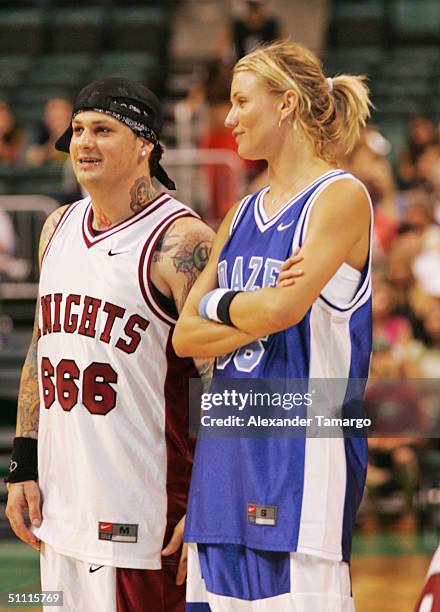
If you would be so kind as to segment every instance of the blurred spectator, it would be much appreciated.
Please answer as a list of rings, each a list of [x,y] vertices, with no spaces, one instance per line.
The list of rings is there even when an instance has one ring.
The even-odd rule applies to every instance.
[[[370,516],[364,518],[362,526],[370,528],[385,527],[411,531],[416,527],[415,512],[413,503],[419,480],[419,462],[418,457],[419,447],[424,445],[420,435],[425,426],[421,395],[406,379],[404,359],[391,342],[375,342],[370,375],[371,380],[366,392],[365,403],[366,414],[372,419],[374,435],[369,439],[369,462],[366,485],[366,501],[370,508]],[[400,437],[383,437],[395,435]]]
[[[29,264],[23,260],[15,259],[14,254],[16,242],[14,227],[11,218],[4,210],[0,209],[0,280],[10,280],[8,279],[22,280],[29,271]]]
[[[428,183],[432,190],[433,203],[434,211],[434,217],[437,224],[440,224],[440,160],[437,160],[432,166],[429,172],[428,177]]]
[[[197,77],[191,86],[186,98],[175,105],[176,135],[178,148],[191,148],[196,146],[202,149],[214,151],[232,151],[239,172],[250,182],[264,168],[266,163],[242,160],[236,152],[237,146],[231,130],[225,127],[224,122],[230,107],[230,85],[232,73],[231,67],[220,58],[213,58],[197,70]],[[209,194],[201,193],[202,205],[199,210],[213,226],[217,226],[237,197],[242,194],[237,194],[236,175],[227,164],[212,164],[203,166]],[[185,172],[179,180],[179,189],[185,190],[185,184],[192,178]]]
[[[185,98],[175,104],[174,111],[176,143],[178,148],[190,149],[198,145],[207,122],[206,113],[206,100],[203,71],[200,69],[196,73]]]
[[[422,188],[408,192],[408,204],[406,214],[402,221],[402,227],[414,233],[414,244],[417,244],[412,265],[414,276],[420,287],[421,291],[427,295],[440,296],[440,276],[438,272],[440,268],[440,227],[436,224],[434,216],[434,202],[431,194]]]
[[[53,147],[59,136],[65,131],[66,127],[71,122],[72,104],[68,99],[62,98],[51,98],[45,105],[43,119],[38,126],[35,136],[34,141],[28,149],[26,155],[26,160],[30,165],[39,166],[47,162],[63,164],[65,161],[65,154],[58,151]]]
[[[377,158],[365,165],[363,169],[355,167],[354,174],[359,176],[366,186],[370,194],[374,208],[374,222],[375,256],[381,258],[389,249],[396,235],[400,211],[402,206],[401,197],[396,188],[390,165],[387,159],[383,158]]]
[[[14,251],[15,245],[15,235],[13,225],[11,220],[8,214],[4,210],[0,209],[0,255],[12,255]]]
[[[70,158],[69,156],[63,165],[62,174],[62,187],[61,191],[62,201],[69,203],[86,197],[89,195],[83,187],[78,182],[74,173]]]
[[[0,163],[18,164],[22,161],[25,138],[24,133],[17,124],[10,107],[8,103],[4,101],[0,101]]]
[[[412,329],[412,335],[422,341],[426,340],[423,327],[419,314],[420,305],[423,301],[425,296],[417,286],[412,269],[412,265],[415,255],[419,252],[420,244],[418,237],[409,233],[398,237],[392,246],[386,257],[384,273],[386,281],[390,284],[393,289],[396,300],[394,314],[404,316],[409,322]]]
[[[418,187],[405,192],[405,196],[406,204],[404,213],[401,218],[401,230],[410,231],[415,231],[422,238],[430,229],[435,223],[434,214],[434,201],[432,195],[428,189],[424,187]]]
[[[224,122],[230,107],[230,93],[231,71],[227,65],[217,58],[209,64],[204,85],[206,105],[206,125],[199,144],[201,149],[218,150],[228,150],[236,153],[236,143],[231,130],[225,127]],[[215,225],[222,219],[234,202],[235,192],[233,183],[234,179],[231,171],[227,166],[207,165],[206,170],[210,187],[210,206],[208,220]],[[236,154],[237,163],[242,165],[244,172],[246,163]]]
[[[268,13],[266,0],[246,0],[242,2],[241,11],[236,17],[232,18],[229,25],[223,33],[220,40],[217,45],[221,56],[229,62],[235,62],[256,47],[263,44],[272,42],[280,37],[280,27],[278,18]]]
[[[15,236],[14,227],[8,214],[0,208],[0,281],[9,278],[13,261],[13,257],[15,246]]]
[[[427,338],[425,343],[419,342],[413,343],[413,351],[417,359],[418,371],[418,375],[422,378],[440,378],[440,297],[432,297],[425,300],[422,315],[422,322]]]
[[[433,168],[435,167],[436,163],[440,161],[440,146],[437,144],[432,144],[427,146],[418,158],[415,165],[416,169],[417,184],[423,184],[429,181],[429,178]]]
[[[431,165],[432,159],[438,157],[437,146],[439,142],[438,133],[437,129],[431,120],[421,115],[417,115],[408,122],[407,143],[399,154],[397,168],[402,187],[407,188],[416,185],[427,176],[428,169]],[[422,154],[427,153],[424,159]],[[434,145],[434,149],[430,148]]]
[[[176,123],[176,139],[179,148],[196,148],[236,152],[236,144],[231,131],[225,128],[224,121],[229,109],[231,70],[229,65],[219,58],[213,58],[197,69],[194,80],[185,99],[176,104],[174,112]],[[179,189],[184,193],[190,182],[192,192],[198,185],[200,203],[199,210],[211,224],[216,225],[221,219],[234,201],[234,178],[228,165],[206,164],[203,168],[203,173],[194,184],[194,176],[185,171],[179,179]],[[245,164],[236,154],[236,160],[240,166]]]
[[[391,145],[381,134],[375,126],[368,125],[362,132],[358,142],[351,153],[345,154],[336,144],[334,151],[340,166],[351,172],[364,183],[370,195],[374,208],[374,255],[376,262],[382,259],[395,239],[399,220],[404,204],[401,194],[397,191],[390,162],[387,157],[391,149]]]
[[[376,345],[379,341],[382,344],[393,345],[395,351],[403,355],[403,348],[409,341],[412,337],[412,332],[410,324],[407,318],[401,315],[396,313],[398,305],[398,299],[396,290],[388,283],[383,280],[373,282],[373,302],[372,306],[373,322],[373,335]]]

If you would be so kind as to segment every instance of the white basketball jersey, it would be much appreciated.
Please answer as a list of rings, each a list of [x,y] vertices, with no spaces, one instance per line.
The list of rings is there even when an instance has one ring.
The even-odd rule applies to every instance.
[[[161,567],[161,551],[167,520],[173,512],[168,499],[185,499],[191,464],[191,443],[188,439],[187,413],[188,377],[196,375],[191,359],[178,359],[170,344],[175,319],[164,311],[155,299],[149,272],[155,248],[162,234],[177,219],[195,213],[166,194],[162,194],[145,209],[123,222],[97,235],[92,230],[92,210],[90,197],[72,204],[62,217],[44,253],[39,290],[40,303],[38,353],[40,394],[40,417],[38,450],[39,482],[43,497],[43,522],[35,534],[58,552],[86,561],[119,567],[156,569]],[[184,514],[184,502],[179,516]]]

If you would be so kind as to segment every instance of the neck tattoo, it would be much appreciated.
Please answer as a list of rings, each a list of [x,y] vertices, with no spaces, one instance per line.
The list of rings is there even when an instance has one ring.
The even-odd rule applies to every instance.
[[[137,212],[141,210],[147,206],[154,197],[156,195],[156,191],[151,183],[149,177],[144,176],[137,179],[133,185],[130,190],[130,207],[133,212]]]
[[[92,225],[96,230],[100,231],[105,230],[111,227],[112,223],[110,219],[103,213],[99,211],[94,216],[94,221]]]

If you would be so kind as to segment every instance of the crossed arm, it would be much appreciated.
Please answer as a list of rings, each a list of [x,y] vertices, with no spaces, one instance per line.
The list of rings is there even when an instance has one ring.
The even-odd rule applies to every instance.
[[[362,187],[350,180],[340,180],[331,185],[323,192],[314,205],[305,242],[301,250],[303,258],[302,267],[304,274],[293,284],[286,286],[282,283],[275,288],[264,288],[256,291],[239,293],[231,303],[230,314],[234,327],[202,319],[198,314],[198,305],[203,295],[217,286],[217,263],[221,249],[227,238],[233,211],[226,219],[219,231],[210,261],[191,291],[175,330],[173,344],[178,355],[208,356],[213,357],[222,355],[248,344],[258,338],[280,331],[296,324],[302,319],[322,290],[344,261],[359,269],[364,265],[368,252],[370,213],[369,203]],[[293,261],[290,257],[281,268],[282,273],[287,272]]]

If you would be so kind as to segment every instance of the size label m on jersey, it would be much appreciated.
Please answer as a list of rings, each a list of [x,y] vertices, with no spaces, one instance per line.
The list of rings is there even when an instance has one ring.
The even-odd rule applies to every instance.
[[[133,543],[137,543],[138,531],[138,524],[123,524],[100,521],[98,527],[98,539],[116,542]]]
[[[248,523],[255,525],[275,526],[277,518],[277,506],[267,506],[252,504],[250,502],[247,506],[248,519]]]

